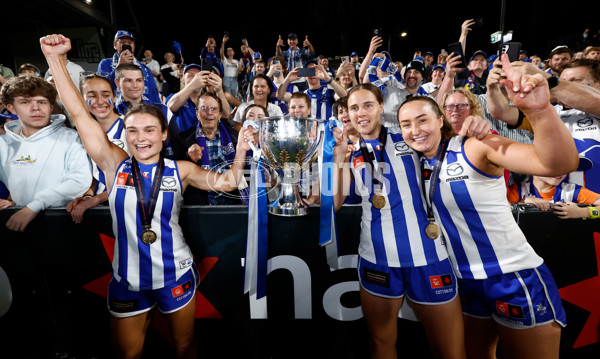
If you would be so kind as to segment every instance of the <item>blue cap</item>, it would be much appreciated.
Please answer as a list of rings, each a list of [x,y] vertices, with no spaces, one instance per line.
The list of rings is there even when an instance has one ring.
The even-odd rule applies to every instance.
[[[474,58],[479,55],[482,55],[486,60],[487,61],[488,56],[484,51],[480,50],[479,50],[475,52],[470,59],[470,62],[473,61]]]
[[[254,59],[258,59],[262,57],[260,53],[260,52],[257,51],[253,53],[253,57]]]
[[[288,34],[288,40],[289,38],[293,38],[297,39],[298,37],[296,33],[292,33]]]
[[[313,64],[318,65],[318,62],[315,58],[307,60],[304,64],[304,67],[308,67],[309,64]]]
[[[445,72],[445,65],[441,64],[437,65],[436,65],[432,68],[432,72],[437,69],[440,68]]]
[[[419,56],[417,56],[412,59],[418,61],[419,61],[423,63],[424,63],[424,61],[423,57]]]
[[[350,56],[352,57],[353,56],[359,56],[357,52],[352,52]]]
[[[186,66],[185,67],[183,73],[185,74],[188,70],[193,69],[197,69],[201,71],[202,71],[202,67],[200,65],[192,63]]]
[[[124,37],[128,37],[132,39],[135,43],[135,39],[132,33],[125,30],[119,30],[115,35],[114,39],[115,41],[119,39]]]
[[[428,51],[423,54],[425,55],[429,55],[433,57],[434,57],[434,54],[430,51]]]

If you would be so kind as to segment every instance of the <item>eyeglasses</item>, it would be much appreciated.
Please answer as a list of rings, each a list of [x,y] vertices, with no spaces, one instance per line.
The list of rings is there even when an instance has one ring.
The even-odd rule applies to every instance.
[[[456,110],[461,111],[465,110],[469,108],[470,104],[466,103],[461,103],[463,104],[455,104],[445,105],[444,107],[446,111],[454,111]]]
[[[200,106],[199,110],[205,112],[210,112],[208,111],[215,112],[220,109],[219,108],[214,106],[208,107],[210,106]]]

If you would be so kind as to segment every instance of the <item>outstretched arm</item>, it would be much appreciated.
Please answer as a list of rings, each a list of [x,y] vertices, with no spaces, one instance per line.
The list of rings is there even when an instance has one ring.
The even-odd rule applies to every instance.
[[[43,37],[40,40],[42,51],[53,74],[55,84],[60,97],[76,126],[86,150],[90,156],[107,175],[115,171],[117,167],[127,156],[126,152],[110,142],[104,131],[97,121],[93,119],[83,98],[73,83],[66,68],[65,54],[71,49],[71,43],[69,39],[61,35],[54,34]]]

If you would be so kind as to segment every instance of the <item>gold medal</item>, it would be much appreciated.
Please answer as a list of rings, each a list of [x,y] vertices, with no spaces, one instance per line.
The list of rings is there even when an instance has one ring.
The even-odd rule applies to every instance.
[[[379,194],[375,194],[372,199],[372,203],[375,208],[377,209],[381,209],[385,206],[386,202],[385,198],[383,195]]]
[[[425,230],[426,234],[429,238],[434,240],[440,236],[440,230],[438,226],[438,225],[431,221],[426,227]]]
[[[146,229],[141,235],[141,239],[143,243],[149,245],[155,242],[157,238],[157,236],[155,232],[149,229]]]

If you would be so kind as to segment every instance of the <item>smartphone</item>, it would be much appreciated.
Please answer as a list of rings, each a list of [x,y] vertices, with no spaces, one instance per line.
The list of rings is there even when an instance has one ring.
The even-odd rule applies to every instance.
[[[121,52],[123,52],[127,50],[129,50],[132,54],[133,50],[132,52],[132,46],[127,44],[123,44],[121,48]]]
[[[229,31],[224,31],[224,36],[225,36],[229,37],[230,35]]]
[[[315,67],[311,67],[309,68],[302,68],[298,69],[298,77],[314,77],[316,72],[314,71],[316,70]]]
[[[507,42],[502,44],[501,48],[501,52],[502,54],[506,53],[508,56],[510,62],[520,61],[519,60],[519,55],[521,48],[521,43],[519,42]]]
[[[346,62],[349,63],[350,61],[350,60],[349,56],[342,56],[341,59],[342,62]]]
[[[375,36],[383,37],[383,32],[381,28],[376,28],[372,30],[372,35]]]
[[[449,53],[454,53],[460,55],[461,57],[462,64],[461,65],[462,69],[467,67],[467,63],[465,57],[463,53],[462,44],[459,42],[455,42],[457,43],[452,43],[448,45]]]
[[[474,19],[474,24],[471,26],[475,27],[478,27],[483,25],[483,18],[481,17],[477,18]]]
[[[272,63],[272,65],[279,64],[280,64],[280,60],[273,60]]]
[[[275,65],[280,64],[280,60],[273,60],[272,63],[272,65]],[[279,77],[281,74],[282,73],[278,71],[273,74],[274,77]]]
[[[212,65],[212,61],[207,60],[203,60],[201,65],[202,71],[213,71]]]

